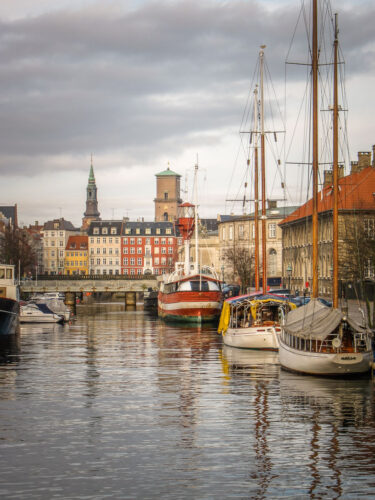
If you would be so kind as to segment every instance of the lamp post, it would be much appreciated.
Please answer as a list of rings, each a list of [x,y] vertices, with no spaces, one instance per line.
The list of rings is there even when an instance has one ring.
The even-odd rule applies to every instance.
[[[292,268],[290,264],[289,264],[286,269],[288,278],[288,285],[289,291],[290,293],[291,284],[291,280]]]
[[[221,267],[222,275],[222,280],[224,283],[224,263]]]

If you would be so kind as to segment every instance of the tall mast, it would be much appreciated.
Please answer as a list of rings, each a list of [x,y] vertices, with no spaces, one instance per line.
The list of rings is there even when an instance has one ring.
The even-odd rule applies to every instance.
[[[313,14],[312,45],[312,62],[313,96],[313,166],[313,200],[312,223],[312,298],[318,298],[318,40],[317,17],[317,0],[313,0]]]
[[[335,28],[334,51],[334,90],[333,94],[334,99],[333,108],[333,280],[332,284],[333,304],[333,308],[338,308],[338,76],[337,72],[338,60],[338,33],[337,14],[335,14]]]
[[[255,267],[255,290],[259,290],[259,190],[258,153],[258,91],[257,86],[254,91],[254,135],[255,139],[254,144],[254,200],[255,204],[254,217],[255,241],[254,263]]]
[[[198,253],[198,192],[197,187],[198,165],[198,158],[195,167],[195,175],[194,186],[195,208],[195,270],[196,274],[199,270]]]
[[[262,213],[261,217],[262,223],[262,263],[263,261],[262,270],[262,283],[263,293],[265,294],[267,290],[267,266],[266,243],[266,198],[265,175],[265,143],[264,120],[264,94],[263,81],[264,59],[264,52],[263,50],[266,46],[262,44],[260,54],[260,123],[261,131],[260,129],[261,143],[261,178],[262,200]]]

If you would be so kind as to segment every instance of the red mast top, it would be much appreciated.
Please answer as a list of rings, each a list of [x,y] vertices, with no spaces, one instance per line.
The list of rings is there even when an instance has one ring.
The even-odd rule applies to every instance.
[[[185,241],[190,239],[194,231],[195,225],[194,217],[195,213],[195,205],[185,202],[178,206],[179,217],[176,225],[178,228],[181,235]]]

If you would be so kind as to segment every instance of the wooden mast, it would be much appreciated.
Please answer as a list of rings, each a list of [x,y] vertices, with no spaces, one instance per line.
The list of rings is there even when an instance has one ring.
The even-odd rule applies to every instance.
[[[338,308],[338,77],[337,73],[338,57],[338,37],[337,14],[335,14],[335,28],[334,51],[334,93],[333,114],[333,271],[332,292],[333,308]]]
[[[260,132],[261,140],[261,178],[262,200],[262,213],[261,217],[262,223],[262,284],[263,294],[266,294],[267,288],[267,266],[266,243],[266,204],[265,169],[265,143],[264,120],[264,94],[263,83],[264,49],[266,46],[262,44],[260,54],[260,122],[261,128]]]
[[[312,57],[313,103],[313,162],[313,200],[312,223],[312,298],[318,298],[318,41],[317,18],[317,0],[313,0],[313,12],[312,47]]]
[[[254,255],[255,275],[255,290],[259,291],[259,184],[258,157],[258,91],[255,87],[254,94],[254,130],[255,134],[254,151],[254,197],[255,207],[254,211],[255,249]]]

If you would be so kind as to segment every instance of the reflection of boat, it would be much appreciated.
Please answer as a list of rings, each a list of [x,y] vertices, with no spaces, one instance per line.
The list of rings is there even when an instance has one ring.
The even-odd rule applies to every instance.
[[[207,266],[199,270],[197,207],[189,203],[184,203],[178,207],[180,212],[178,227],[185,244],[185,261],[183,266],[178,266],[174,272],[168,275],[164,275],[160,284],[158,296],[158,313],[163,319],[198,323],[217,320],[220,314],[222,297],[221,282],[215,271]],[[194,269],[191,270],[189,242],[195,227],[195,256]],[[195,165],[195,190],[196,188],[198,166]]]
[[[370,330],[358,324],[348,315],[348,311],[341,310],[338,306],[338,199],[338,96],[337,92],[338,30],[336,24],[334,36],[334,70],[333,139],[333,158],[332,225],[333,243],[332,247],[333,279],[333,305],[332,309],[318,300],[318,288],[318,202],[320,195],[318,191],[318,65],[319,61],[318,38],[318,7],[317,0],[313,0],[312,57],[313,118],[312,122],[313,140],[312,157],[313,175],[312,224],[312,298],[310,302],[291,312],[287,315],[280,339],[279,353],[281,366],[286,369],[306,374],[317,375],[355,375],[369,372],[373,356]]]
[[[14,280],[14,266],[2,264],[0,266],[0,335],[14,334],[18,332],[19,322],[19,313],[18,288]]]
[[[63,316],[64,321],[69,321],[71,317],[71,310],[64,302],[61,298],[39,298],[32,301],[38,304],[45,304],[51,311],[60,316]]]
[[[21,304],[20,313],[20,323],[60,323],[64,321],[63,316],[54,313],[46,304],[42,303],[39,304],[32,302],[28,303]]]
[[[258,294],[246,295],[227,300],[224,302],[219,325],[218,332],[222,334],[224,344],[229,346],[250,349],[278,350],[279,345],[280,325],[280,321],[289,310],[296,308],[296,305],[290,302],[285,298],[280,296],[269,294],[264,295]]]
[[[277,377],[280,371],[277,352],[273,351],[257,350],[239,349],[224,345],[222,352],[223,369],[237,370],[241,370],[242,372],[249,371],[252,377],[257,378],[264,379]]]

